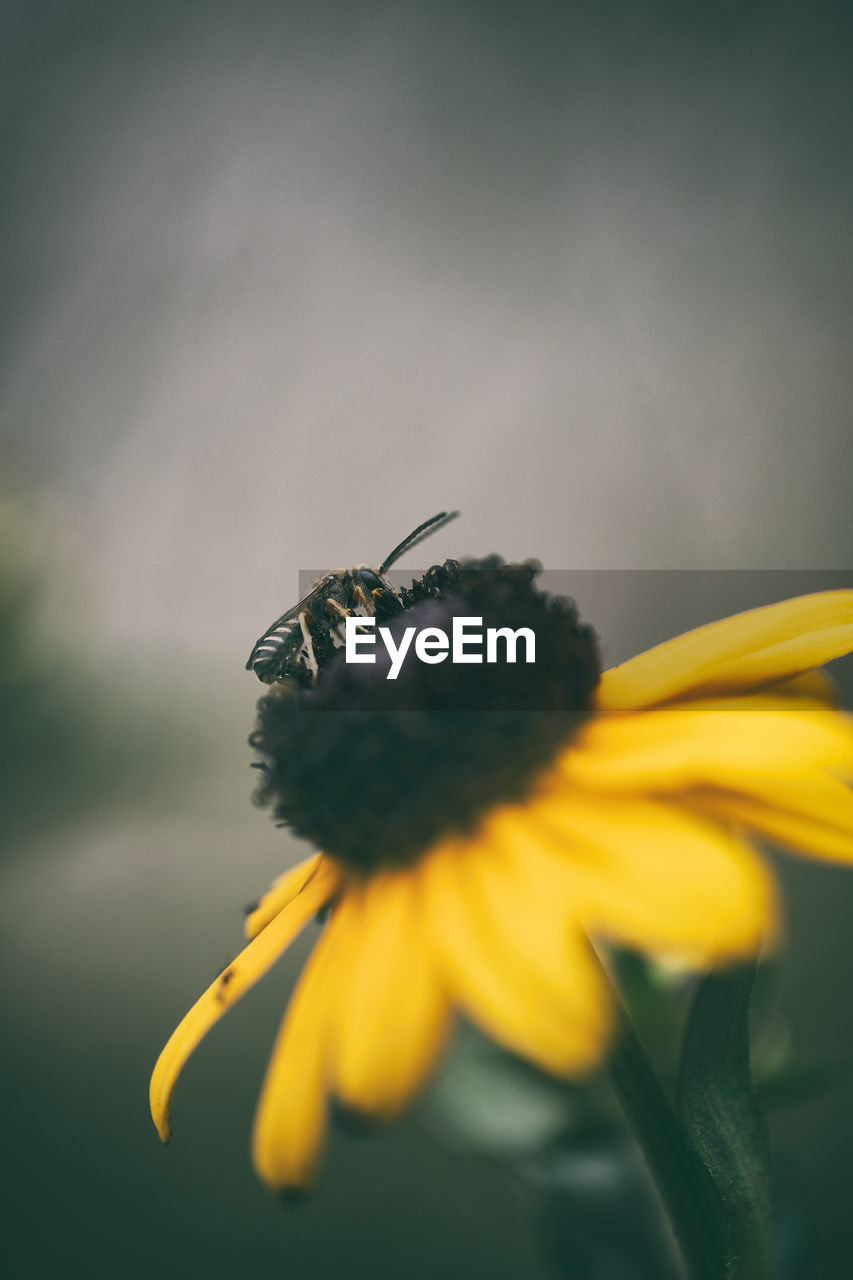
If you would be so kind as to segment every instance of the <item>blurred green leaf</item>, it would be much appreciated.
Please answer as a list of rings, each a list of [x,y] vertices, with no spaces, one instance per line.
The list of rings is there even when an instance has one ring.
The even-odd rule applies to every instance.
[[[536,1167],[540,1209],[536,1216],[538,1233],[560,1273],[573,1280],[672,1280],[675,1274],[672,1242],[663,1229],[662,1216],[651,1192],[648,1176],[625,1132],[551,1151]]]
[[[487,1157],[510,1161],[535,1157],[558,1135],[580,1123],[585,1105],[580,1092],[535,1072],[524,1063],[501,1050],[470,1027],[462,1025],[457,1034],[451,1054],[431,1093],[429,1112],[453,1142]]]

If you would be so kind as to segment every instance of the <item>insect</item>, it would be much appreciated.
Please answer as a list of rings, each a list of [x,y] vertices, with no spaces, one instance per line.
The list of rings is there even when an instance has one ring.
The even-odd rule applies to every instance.
[[[377,568],[362,565],[334,571],[318,579],[306,595],[272,624],[254,645],[246,665],[264,682],[270,684],[294,680],[303,685],[314,683],[319,672],[342,646],[344,622],[349,615],[372,616],[385,620],[457,583],[462,571],[460,563],[451,559],[434,566],[408,588],[398,589],[385,577],[386,573],[402,554],[455,518],[459,512],[441,512],[419,525],[401,541]]]

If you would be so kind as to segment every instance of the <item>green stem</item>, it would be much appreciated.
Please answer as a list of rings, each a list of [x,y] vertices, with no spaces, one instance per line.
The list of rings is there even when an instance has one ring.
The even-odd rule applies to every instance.
[[[681,1249],[690,1280],[724,1280],[727,1273],[724,1219],[719,1199],[697,1156],[688,1145],[681,1125],[671,1104],[665,1094],[633,1026],[614,991],[618,1022],[616,1037],[608,1066],[610,1079],[623,1110],[638,1141],[663,1202]]]
[[[725,1212],[729,1280],[770,1280],[772,1264],[772,1244],[770,1198],[770,1149],[766,1121],[756,1095],[750,1063],[749,1007],[756,965],[746,964],[706,976],[698,986],[684,1037],[678,1094],[679,1117],[692,1145],[714,1183]]]

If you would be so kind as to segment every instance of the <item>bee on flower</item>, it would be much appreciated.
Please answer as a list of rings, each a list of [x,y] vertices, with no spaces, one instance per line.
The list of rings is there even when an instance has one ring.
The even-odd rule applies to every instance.
[[[430,1079],[460,1013],[507,1049],[560,1078],[581,1079],[606,1059],[613,1023],[612,995],[593,947],[613,943],[704,970],[756,956],[779,939],[780,911],[772,872],[753,842],[761,837],[808,856],[853,863],[853,721],[832,703],[831,686],[817,668],[853,649],[853,591],[826,591],[764,607],[698,628],[602,673],[595,636],[571,603],[538,590],[536,564],[508,565],[493,557],[479,562],[448,562],[434,589],[394,602],[385,577],[379,586],[390,645],[400,646],[406,628],[452,631],[454,619],[477,618],[486,627],[535,632],[535,663],[404,663],[393,681],[381,664],[348,663],[343,645],[313,644],[309,680],[279,679],[260,702],[252,744],[261,757],[260,802],[318,850],[280,877],[247,919],[249,944],[188,1012],[160,1054],[151,1082],[151,1111],[161,1138],[169,1139],[171,1095],[183,1065],[211,1026],[271,967],[306,924],[322,912],[322,929],[291,999],[270,1060],[255,1119],[252,1156],[259,1175],[278,1192],[310,1185],[322,1153],[330,1100],[382,1122],[394,1118]],[[342,626],[348,601],[328,617]],[[279,653],[266,641],[265,662]]]

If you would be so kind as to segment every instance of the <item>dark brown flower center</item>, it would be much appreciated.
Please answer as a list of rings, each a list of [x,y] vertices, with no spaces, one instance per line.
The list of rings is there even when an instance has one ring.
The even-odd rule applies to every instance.
[[[498,641],[498,661],[458,664],[449,658],[436,665],[417,660],[413,644],[394,681],[387,678],[391,658],[379,642],[375,664],[346,663],[343,649],[327,665],[312,688],[299,690],[280,684],[258,702],[258,725],[249,742],[261,755],[262,780],[255,797],[259,804],[270,806],[276,819],[339,860],[366,872],[380,866],[410,865],[441,837],[472,831],[487,811],[499,803],[521,800],[589,712],[600,669],[594,632],[580,621],[573,602],[538,591],[534,583],[537,565],[507,565],[496,557],[465,564],[456,588],[406,610],[386,624],[397,647],[406,628],[437,628],[451,636],[454,618],[481,618],[484,636],[488,628],[529,628],[535,634],[535,662],[524,662],[524,645],[520,642],[515,663],[507,663],[502,641]]]

